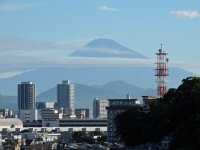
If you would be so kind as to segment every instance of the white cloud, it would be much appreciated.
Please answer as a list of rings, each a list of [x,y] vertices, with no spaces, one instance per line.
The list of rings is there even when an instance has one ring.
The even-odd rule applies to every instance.
[[[0,50],[5,51],[5,50],[8,51],[8,50],[12,51],[12,50],[16,51],[31,50],[35,51],[40,50],[72,50],[80,48],[78,47],[72,46],[64,44],[57,44],[56,42],[50,41],[45,41],[27,40],[15,38],[0,38]]]
[[[176,11],[171,11],[170,13],[172,14],[174,18],[181,19],[192,19],[200,17],[200,14],[196,11],[189,11],[183,10],[180,10]]]
[[[64,56],[74,51],[85,51],[105,53],[112,54],[119,54],[117,55],[124,54],[129,54],[132,52],[125,51],[121,51],[117,49],[105,48],[104,47],[100,48],[93,48],[85,47],[73,46],[66,43],[68,42],[59,42],[49,41],[45,41],[27,40],[20,39],[14,38],[0,38],[0,47],[1,55],[15,54],[16,55],[23,55],[38,56],[36,55],[43,56],[48,55],[56,53],[56,56],[60,55],[61,57],[65,52]]]
[[[114,12],[118,10],[116,8],[112,8],[107,6],[101,6],[97,8],[100,10],[109,11],[110,11]]]
[[[39,68],[52,67],[81,67],[100,66],[105,67],[110,66],[117,67],[122,66],[126,67],[137,66],[142,66],[140,67],[147,66],[154,66],[154,60],[146,59],[142,59],[122,58],[102,57],[57,57],[53,58],[47,57],[40,57],[20,56],[0,56],[0,70],[7,70],[5,69],[14,70],[23,70],[27,68],[35,69]]]
[[[18,75],[22,74],[26,72],[30,72],[32,70],[24,70],[22,71],[16,71],[6,72],[0,73],[0,79],[4,79],[16,76],[17,75]]]
[[[9,11],[20,10],[26,8],[32,7],[34,5],[30,4],[21,4],[13,3],[9,3],[7,4],[1,4],[0,7],[0,12],[5,12]]]
[[[101,57],[57,57],[53,58],[47,57],[40,57],[20,56],[0,56],[0,71],[5,73],[0,73],[1,80],[2,78],[6,78],[20,74],[24,72],[31,71],[26,68],[35,69],[43,68],[56,67],[156,67],[155,64],[156,60],[152,59],[143,59],[123,58]],[[200,75],[200,71],[199,70],[200,66],[200,62],[193,63],[189,62],[171,61],[169,63],[169,68],[172,67],[176,67],[181,68],[194,73],[198,75]],[[8,72],[4,70],[14,70],[14,71]],[[22,71],[15,71],[16,70],[24,70]]]
[[[169,64],[170,67],[176,67],[184,69],[195,74],[200,75],[200,69],[199,71],[200,66],[200,62],[193,62],[179,61],[171,61]]]
[[[139,67],[156,67],[155,64],[156,60],[152,59],[148,59],[130,58],[125,58],[105,57],[41,57],[21,56],[0,56],[0,71],[3,70],[8,69],[15,70],[19,69],[23,70],[24,68],[28,68],[35,69],[43,67],[79,67],[100,66],[104,66],[102,67],[109,66],[114,66],[119,67],[117,66],[132,67],[130,66]],[[200,67],[200,63],[183,62],[177,61],[170,61],[169,65],[173,67],[179,67],[187,70],[194,69],[199,69]]]

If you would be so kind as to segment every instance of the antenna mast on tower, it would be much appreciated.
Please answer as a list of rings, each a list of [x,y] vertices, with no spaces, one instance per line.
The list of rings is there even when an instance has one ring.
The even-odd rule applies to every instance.
[[[165,53],[162,48],[163,44],[161,42],[161,49],[159,49],[159,53],[156,53],[157,57],[157,63],[156,63],[157,65],[156,72],[155,76],[157,76],[157,95],[158,97],[162,97],[167,91],[167,87],[166,84],[167,82],[166,77],[169,76],[168,71],[169,69],[167,68],[167,64],[169,60],[170,59],[166,58],[166,55],[169,53]]]

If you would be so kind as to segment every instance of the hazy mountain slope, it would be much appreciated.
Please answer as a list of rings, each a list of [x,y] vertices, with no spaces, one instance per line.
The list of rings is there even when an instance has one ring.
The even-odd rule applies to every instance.
[[[95,98],[106,99],[121,98],[125,98],[128,93],[131,95],[131,98],[140,98],[145,95],[156,95],[156,89],[149,89],[141,88],[125,82],[123,81],[117,80],[119,81],[113,81],[100,86],[96,85],[91,85],[75,84],[75,106],[76,108],[81,107],[87,107],[92,108],[93,99]],[[7,108],[11,109],[15,112],[17,112],[17,96],[0,96],[0,100],[1,108]],[[37,96],[37,102],[42,101],[51,101],[56,102],[57,100],[57,89],[54,84],[54,87],[42,93]],[[179,76],[178,75],[175,79],[179,78]],[[180,72],[180,71],[181,70],[177,71]]]
[[[133,58],[147,58],[147,57],[135,51],[129,49],[125,47],[110,39],[106,39],[100,38],[98,39],[96,39],[87,44],[83,47],[83,50],[79,50],[74,52],[70,54],[70,56],[83,57],[116,57]]]
[[[112,90],[113,92],[124,95],[129,93],[130,94],[132,98],[140,98],[145,95],[156,95],[156,90],[154,89],[148,89],[140,88],[135,86],[119,80],[120,81],[113,81],[101,86],[100,87],[100,88],[108,90]]]
[[[154,95],[156,94],[156,90],[154,89],[148,89],[148,90],[140,88],[137,87],[126,83],[122,81],[115,81],[111,82],[101,86],[91,86],[79,84],[75,84],[75,106],[78,107],[92,107],[92,103],[94,98],[107,99],[112,98],[110,99],[117,98],[126,98],[126,94],[130,93],[133,99],[134,98],[140,98],[144,95]],[[37,96],[37,101],[56,101],[57,98],[55,97],[57,96],[56,87],[54,87],[44,92]]]
[[[7,108],[14,111],[13,112],[15,115],[17,112],[17,106],[18,108],[17,103],[17,96],[12,96],[0,95],[0,109],[1,109]]]
[[[155,95],[156,83],[155,71],[153,67],[111,67],[107,66],[103,67],[96,66],[92,67],[76,67],[68,66],[70,67],[43,68],[24,73],[10,78],[4,79],[0,79],[0,95],[17,95],[17,85],[23,81],[32,81],[36,86],[36,93],[38,96],[38,101],[56,101],[56,85],[64,80],[71,80],[71,83],[80,83],[76,84],[75,97],[76,98],[75,105],[77,107],[91,107],[93,99],[96,97],[104,99],[111,98],[125,98],[126,93],[130,93],[132,98],[139,98],[143,95]],[[84,46],[84,48],[89,50],[80,51],[80,53],[76,52],[70,56],[91,57],[115,57],[148,58],[144,56],[121,45],[112,40],[106,39],[96,39]],[[169,72],[170,76],[167,78],[169,82],[167,85],[168,88],[177,88],[177,86],[181,84],[181,80],[189,76],[195,76],[195,74],[179,68],[170,68]],[[17,108],[17,97],[9,97],[5,96],[0,98],[0,103],[3,108],[9,107],[7,108],[13,107]],[[103,85],[101,86],[91,86],[93,85]],[[94,54],[89,53],[94,51]]]
[[[95,85],[93,84],[101,85],[116,80],[120,80],[144,89],[151,88],[156,89],[156,82],[155,71],[153,67],[110,67],[107,66],[103,67],[96,66],[92,67],[79,67],[81,68],[69,66],[64,68],[59,67],[55,68],[43,68],[24,73],[20,75],[13,77],[5,79],[0,79],[0,94],[5,95],[17,95],[17,85],[23,81],[31,81],[36,84],[36,88],[37,94],[39,94],[49,89],[54,87],[63,80],[71,80],[72,83],[77,83],[89,85]],[[100,39],[93,40],[93,41],[85,45],[85,47],[89,47],[91,51],[101,48],[106,48],[106,50],[113,49],[110,51],[114,51],[130,53],[134,55],[129,55],[127,57],[135,56],[132,58],[146,58],[146,57],[123,46],[119,44],[112,40],[106,39]],[[176,88],[180,84],[182,79],[191,76],[195,76],[195,74],[179,68],[170,68],[170,74],[169,78],[167,78],[169,82],[167,86]],[[126,57],[122,55],[116,55],[112,55],[112,57]],[[81,55],[78,55],[83,57],[85,51],[81,51]],[[97,57],[100,57],[101,53],[97,52]],[[91,55],[87,57],[92,57],[95,55]],[[107,53],[104,55],[108,56]]]
[[[97,87],[98,86],[91,86],[80,84],[75,84],[75,107],[92,107],[92,103],[94,98],[96,98],[105,99],[115,97],[121,97],[121,95],[113,92],[114,91],[109,90],[105,90]],[[37,96],[37,101],[57,101],[57,88],[55,87],[44,92]]]
[[[54,87],[63,80],[69,79],[73,83],[77,83],[89,85],[93,85],[95,84],[100,85],[105,84],[109,82],[117,80],[121,80],[132,85],[142,88],[151,88],[156,89],[156,78],[154,75],[154,68],[148,67],[88,67],[82,68],[44,68],[27,72],[17,76],[11,78],[5,79],[0,79],[0,94],[5,95],[17,95],[17,85],[22,81],[31,81],[36,84],[36,88],[37,94],[39,94],[49,89]],[[169,80],[168,87],[172,87],[176,88],[180,84],[182,79],[189,76],[196,76],[192,73],[179,68],[170,68],[170,75],[168,79]]]

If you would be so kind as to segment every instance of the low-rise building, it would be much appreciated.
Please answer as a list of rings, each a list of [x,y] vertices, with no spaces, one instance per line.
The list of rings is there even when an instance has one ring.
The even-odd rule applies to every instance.
[[[129,98],[125,99],[108,99],[109,103],[109,106],[107,108],[107,141],[113,143],[119,143],[120,139],[120,137],[117,137],[115,136],[116,128],[114,121],[116,115],[125,111],[133,107],[140,105],[140,99],[129,99],[130,97],[129,95]]]
[[[62,127],[97,127],[95,128],[102,127],[106,127],[107,125],[107,119],[60,119],[59,122],[59,126]]]
[[[55,108],[56,103],[54,102],[36,102],[36,108],[38,111],[38,119],[41,119],[41,115],[42,109],[51,108]]]
[[[17,115],[13,115],[12,110],[6,109],[0,109],[0,118],[17,118]]]
[[[42,116],[42,126],[45,127],[59,127],[59,119],[62,119],[62,115],[64,114],[58,112],[58,110],[50,108],[46,108],[48,109],[42,109],[42,114],[41,112]]]
[[[46,127],[20,128],[9,128],[3,129],[3,130],[0,135],[0,138],[2,142],[2,148],[0,143],[0,149],[10,148],[11,149],[16,149],[14,148],[23,149],[61,149],[65,148],[69,149],[65,147],[73,142],[73,133],[79,131],[84,132],[90,136],[90,137],[95,135],[91,133],[97,132],[101,131],[100,132],[106,135],[107,127],[94,127],[90,126],[86,127],[81,126],[79,127]],[[2,134],[2,139],[1,137]]]
[[[23,109],[25,110],[21,110],[19,111],[20,119],[24,122],[33,122],[37,120],[38,120],[38,116],[37,109]]]
[[[159,100],[156,96],[141,96],[143,97],[143,101],[144,105],[149,106],[152,104],[157,104]]]
[[[75,109],[75,112],[76,118],[92,118],[92,113],[91,109],[85,108],[78,108],[80,109]]]
[[[14,118],[3,118],[5,119],[0,119],[0,130],[1,132],[3,128],[23,128],[23,123],[20,119]]]

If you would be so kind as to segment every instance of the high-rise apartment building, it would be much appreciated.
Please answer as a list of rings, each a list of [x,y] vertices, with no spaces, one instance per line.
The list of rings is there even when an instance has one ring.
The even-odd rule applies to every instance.
[[[63,113],[67,115],[74,115],[74,84],[70,84],[70,81],[69,80],[65,80],[61,82],[63,83],[62,84],[58,84],[57,87],[57,107],[59,108],[63,108]]]
[[[33,109],[37,108],[36,107],[36,102],[35,89],[35,85],[31,82],[21,82],[21,84],[18,84],[18,110]]]
[[[107,100],[101,100],[97,98],[95,98],[93,102],[93,117],[96,118],[107,118],[107,112],[106,108],[107,104]]]
[[[36,102],[35,90],[36,86],[31,82],[29,81],[27,82],[21,82],[21,84],[18,84],[18,113],[19,117],[23,122],[26,121],[30,121],[37,120]]]

